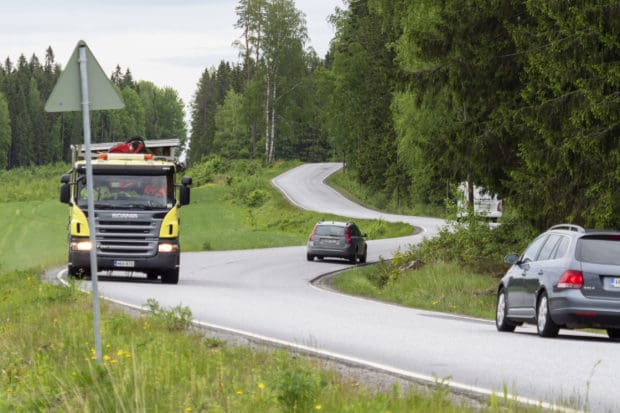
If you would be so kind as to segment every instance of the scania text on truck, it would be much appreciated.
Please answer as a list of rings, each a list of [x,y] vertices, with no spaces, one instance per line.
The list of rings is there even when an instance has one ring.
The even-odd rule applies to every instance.
[[[183,167],[172,155],[179,143],[178,139],[150,141],[135,138],[125,143],[113,143],[93,144],[91,148],[92,153],[93,195],[96,242],[97,269],[108,273],[121,271],[130,273],[143,272],[150,281],[160,278],[163,284],[177,284],[179,279],[180,255],[179,230],[179,208],[189,203],[191,178],[184,175],[178,185],[176,175]],[[74,277],[90,276],[90,255],[91,245],[87,203],[86,166],[82,145],[76,145],[72,147],[73,155],[72,169],[61,177],[60,201],[69,205],[69,230],[68,273]]]

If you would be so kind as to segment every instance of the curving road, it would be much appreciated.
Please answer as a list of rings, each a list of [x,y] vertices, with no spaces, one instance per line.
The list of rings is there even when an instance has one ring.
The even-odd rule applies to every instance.
[[[540,339],[533,328],[519,328],[515,334],[497,333],[493,322],[397,306],[345,295],[317,288],[310,282],[323,274],[348,268],[346,261],[305,261],[305,246],[292,247],[255,250],[183,253],[180,284],[172,286],[155,283],[104,279],[99,284],[101,295],[126,305],[140,307],[151,297],[164,307],[189,306],[197,323],[382,369],[407,377],[431,381],[444,380],[453,387],[484,394],[495,392],[502,396],[505,389],[525,402],[561,403],[568,400],[575,406],[596,412],[620,410],[620,397],[615,392],[619,387],[620,345],[591,334],[562,332],[558,339]],[[395,250],[435,234],[444,223],[439,219],[385,214],[364,208],[344,198],[323,183],[324,179],[339,168],[340,163],[305,164],[275,178],[272,183],[293,203],[303,208],[355,218],[379,218],[391,221],[405,221],[423,229],[422,233],[398,239],[369,241],[368,261],[377,261],[380,256],[389,257]]]

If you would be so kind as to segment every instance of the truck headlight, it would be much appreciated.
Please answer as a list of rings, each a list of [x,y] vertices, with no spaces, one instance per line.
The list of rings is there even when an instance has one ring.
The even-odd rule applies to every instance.
[[[92,247],[92,245],[91,241],[81,241],[77,242],[71,242],[70,247],[71,251],[90,251]]]
[[[158,252],[165,253],[177,252],[178,250],[178,245],[176,244],[166,243],[162,243],[158,245]]]

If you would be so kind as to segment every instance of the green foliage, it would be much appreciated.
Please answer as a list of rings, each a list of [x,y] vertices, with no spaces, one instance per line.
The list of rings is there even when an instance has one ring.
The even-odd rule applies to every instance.
[[[191,168],[187,171],[187,175],[192,177],[194,187],[198,187],[214,181],[217,176],[226,170],[225,162],[220,156],[212,156],[202,162],[193,163]]]
[[[152,320],[160,323],[166,328],[171,331],[180,331],[190,329],[192,322],[192,315],[191,311],[188,307],[180,305],[173,307],[168,310],[161,307],[155,299],[149,298],[145,306],[150,313]]]
[[[4,94],[0,91],[0,171],[6,169],[8,162],[8,155],[11,142],[11,129],[8,106],[6,99]]]
[[[494,276],[501,276],[505,271],[503,257],[507,254],[513,252],[521,252],[532,238],[536,235],[536,231],[525,221],[514,217],[505,217],[499,226],[490,226],[485,220],[474,215],[469,215],[461,222],[450,225],[441,229],[438,236],[411,247],[408,253],[409,259],[420,260],[425,263],[448,262],[454,262],[473,271]]]
[[[33,54],[29,61],[22,54],[15,66],[8,57],[4,65],[0,64],[0,95],[5,99],[0,98],[0,169],[10,169],[35,165],[43,165],[63,161],[70,161],[70,145],[83,143],[83,137],[81,112],[44,113],[44,106],[61,72],[61,67],[54,63],[54,55],[52,49],[48,47],[44,64]],[[169,88],[161,90],[153,86],[149,97],[155,96],[155,104],[141,100],[149,94],[138,95],[138,89],[142,84],[134,82],[128,68],[123,75],[119,66],[112,75],[112,80],[120,92],[125,103],[125,109],[114,111],[94,111],[91,115],[91,138],[93,142],[104,142],[124,140],[135,135],[142,135],[148,139],[177,137],[183,142],[187,136],[183,116],[183,105],[175,91]]]
[[[276,353],[276,359],[280,366],[281,371],[274,385],[278,401],[282,407],[282,410],[288,412],[307,412],[312,411],[318,400],[322,390],[327,385],[326,380],[320,372],[311,368],[295,359],[290,357],[284,353]]]
[[[2,182],[2,191],[0,191],[0,203],[23,201],[41,201],[59,197],[60,176],[69,170],[68,164],[57,163],[38,167],[21,168],[17,168],[9,170],[0,170],[0,182]]]
[[[215,131],[211,148],[212,152],[220,154],[225,158],[230,159],[245,158],[249,157],[250,150],[247,138],[249,126],[246,114],[243,113],[244,103],[244,97],[231,89],[227,93],[225,98],[223,104],[219,106],[215,114]]]
[[[533,1],[526,1],[528,17],[523,24],[511,26],[512,37],[527,59],[522,96],[525,104],[516,114],[516,120],[524,125],[525,133],[530,137],[520,142],[518,155],[523,162],[510,173],[516,187],[528,189],[514,192],[514,199],[523,213],[540,229],[559,222],[570,222],[590,227],[607,228],[617,227],[620,215],[620,200],[617,195],[620,182],[620,116],[618,92],[620,85],[620,72],[617,65],[620,49],[619,5],[616,1],[586,2],[567,7],[561,3],[543,4]]]

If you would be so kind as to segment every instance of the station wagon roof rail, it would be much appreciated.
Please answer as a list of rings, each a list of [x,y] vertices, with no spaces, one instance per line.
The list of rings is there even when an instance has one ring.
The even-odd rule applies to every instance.
[[[551,227],[549,230],[566,230],[584,233],[586,232],[584,228],[580,226],[571,224],[559,224]]]

